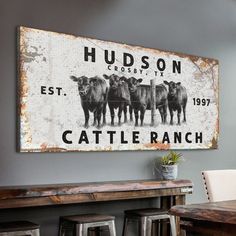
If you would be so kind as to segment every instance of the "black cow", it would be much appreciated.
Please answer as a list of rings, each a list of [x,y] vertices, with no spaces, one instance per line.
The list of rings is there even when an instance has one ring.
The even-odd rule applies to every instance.
[[[186,112],[187,96],[187,92],[185,87],[181,85],[181,81],[176,83],[172,81],[169,82],[165,81],[164,82],[167,86],[168,84],[169,89],[168,96],[168,105],[170,113],[170,124],[173,125],[173,112],[176,111],[177,111],[178,123],[179,126],[181,124],[180,119],[182,109],[183,111],[183,122],[186,122]]]
[[[148,85],[139,85],[142,81],[142,79],[137,79],[133,77],[132,77],[127,80],[127,81],[129,88],[131,99],[131,104],[135,114],[135,126],[138,126],[138,113],[140,110],[140,114],[141,126],[143,126],[143,122],[146,109],[147,110],[151,110],[151,87]],[[158,108],[161,116],[162,123],[166,124],[167,110],[167,90],[165,86],[161,84],[156,86],[156,108]]]
[[[81,99],[81,104],[83,108],[85,117],[85,122],[84,127],[88,129],[89,115],[89,111],[94,113],[94,121],[93,125],[98,127],[99,129],[101,126],[101,116],[103,113],[103,126],[106,122],[106,110],[107,98],[108,88],[104,79],[97,77],[88,78],[84,76],[79,77],[71,76],[70,78],[74,81],[78,83],[78,88]]]
[[[120,77],[114,74],[108,76],[105,74],[103,75],[105,79],[109,80],[109,85],[110,85],[108,93],[108,105],[110,110],[111,118],[111,124],[113,127],[114,123],[114,119],[115,115],[114,110],[118,108],[118,125],[121,125],[121,120],[122,112],[124,112],[124,121],[126,124],[127,120],[127,106],[130,105],[130,96],[128,86],[129,85],[125,82],[126,78],[124,77]],[[130,117],[132,121],[132,109],[130,106]]]

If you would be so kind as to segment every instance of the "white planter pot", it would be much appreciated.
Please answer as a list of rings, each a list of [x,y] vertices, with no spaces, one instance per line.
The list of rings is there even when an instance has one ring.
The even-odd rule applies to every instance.
[[[161,170],[163,178],[163,179],[168,180],[173,180],[177,178],[178,172],[178,165],[163,165],[161,166]]]

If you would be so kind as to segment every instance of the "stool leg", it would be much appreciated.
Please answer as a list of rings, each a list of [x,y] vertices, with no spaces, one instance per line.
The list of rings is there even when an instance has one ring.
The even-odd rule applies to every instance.
[[[88,236],[88,226],[85,224],[83,224],[82,227],[82,236]]]
[[[76,236],[83,236],[83,225],[81,224],[77,224],[76,227]]]
[[[172,236],[177,236],[176,232],[176,228],[175,217],[171,215],[170,217],[170,221],[171,231]]]
[[[128,224],[129,220],[125,215],[124,220],[123,227],[122,236],[126,236],[127,234],[128,228]]]
[[[140,228],[140,236],[151,236],[152,222],[152,220],[147,217],[141,217],[141,221],[139,226]]]
[[[152,230],[152,220],[149,218],[148,217],[146,222],[147,224],[146,223],[147,227],[146,232],[147,236],[151,236]]]
[[[32,236],[40,236],[40,230],[38,229],[32,231]]]
[[[148,236],[146,234],[147,222],[147,218],[145,217],[141,217],[140,221],[141,221],[139,224],[139,230],[140,236]]]
[[[110,235],[111,236],[116,236],[116,233],[115,224],[114,220],[113,220],[108,223],[108,224]]]

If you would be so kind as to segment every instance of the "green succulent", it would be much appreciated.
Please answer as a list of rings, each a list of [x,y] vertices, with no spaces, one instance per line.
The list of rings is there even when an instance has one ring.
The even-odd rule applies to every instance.
[[[164,155],[161,159],[161,164],[164,165],[173,165],[178,164],[181,160],[182,155],[183,154],[179,153],[173,151],[171,151],[166,155]]]

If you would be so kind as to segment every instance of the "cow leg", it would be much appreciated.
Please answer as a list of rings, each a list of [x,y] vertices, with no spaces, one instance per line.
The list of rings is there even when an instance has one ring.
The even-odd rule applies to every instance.
[[[84,109],[85,121],[84,127],[87,128],[88,128],[89,124],[88,126],[89,117],[89,113],[88,109]]]
[[[163,108],[161,107],[158,109],[161,117],[161,122],[164,123],[164,119]]]
[[[133,121],[133,117],[132,112],[133,114],[133,109],[131,105],[129,105],[129,109],[130,119],[131,123]]]
[[[181,112],[181,106],[177,111],[178,125],[180,125],[181,124],[180,120]]]
[[[143,122],[146,109],[145,107],[142,107],[140,111],[140,116],[141,124],[139,125],[143,126]]]
[[[127,106],[128,105],[124,104],[124,123],[128,122],[127,121]]]
[[[163,116],[164,122],[162,123],[166,124],[167,118],[167,101],[166,103],[163,107]]]
[[[112,105],[109,105],[110,112],[111,118],[111,126],[114,126],[114,118],[115,114],[114,113],[114,109]]]
[[[170,113],[170,125],[173,125],[173,111],[170,107],[169,109]]]
[[[186,105],[183,105],[183,113],[184,119],[183,117],[183,122],[186,122]]]
[[[124,103],[121,103],[119,107],[118,114],[118,124],[120,127],[121,123],[121,118],[122,112],[124,109]]]
[[[135,119],[135,126],[138,126],[138,109],[134,109]]]
[[[104,104],[103,107],[103,112],[102,110],[103,116],[103,125],[107,124],[106,123],[106,104]]]
[[[99,107],[96,113],[97,115],[97,128],[101,128],[101,120],[102,112],[102,108]]]
[[[162,124],[166,124],[167,114],[167,108],[164,106],[162,106],[159,110],[161,117]]]
[[[97,120],[97,111],[94,111],[94,119],[93,126],[96,126]]]

